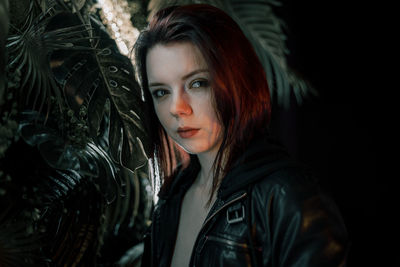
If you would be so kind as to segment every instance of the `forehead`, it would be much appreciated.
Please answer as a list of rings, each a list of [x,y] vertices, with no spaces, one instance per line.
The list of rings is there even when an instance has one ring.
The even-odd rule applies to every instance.
[[[207,68],[206,62],[201,52],[196,46],[189,42],[179,42],[181,43],[159,44],[150,49],[146,57],[146,69],[149,82],[166,82],[173,79],[178,79],[195,70]]]

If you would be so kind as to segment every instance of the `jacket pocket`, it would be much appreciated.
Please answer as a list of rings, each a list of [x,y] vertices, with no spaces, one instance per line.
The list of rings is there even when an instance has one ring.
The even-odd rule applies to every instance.
[[[237,249],[245,251],[249,251],[249,249],[250,249],[248,244],[244,242],[237,241],[217,236],[210,235],[206,236],[206,242],[214,242],[220,245],[222,245],[229,248],[229,247],[233,249]],[[261,247],[255,247],[256,252],[257,251],[261,251]]]
[[[205,239],[201,252],[196,253],[195,262],[195,267],[208,267],[212,266],[225,267],[232,267],[251,266],[251,253],[249,245],[247,244],[245,240],[240,240],[233,238],[223,236],[211,235],[206,235],[204,241]],[[256,253],[259,258],[261,253]]]

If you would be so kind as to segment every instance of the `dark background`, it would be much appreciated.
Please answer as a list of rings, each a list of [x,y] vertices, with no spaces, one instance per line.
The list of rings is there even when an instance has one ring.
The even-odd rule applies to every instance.
[[[296,158],[312,167],[320,178],[322,185],[335,200],[343,216],[352,243],[347,266],[400,266],[398,258],[399,250],[397,230],[398,225],[397,213],[399,209],[394,207],[394,194],[392,194],[392,176],[384,176],[382,170],[378,172],[377,159],[377,133],[380,129],[378,113],[381,108],[377,95],[382,94],[378,89],[375,57],[377,48],[374,46],[380,37],[376,10],[367,4],[349,1],[285,0],[283,8],[279,8],[278,12],[287,21],[288,31],[288,45],[291,52],[289,59],[291,65],[307,78],[319,92],[319,97],[310,98],[301,107],[293,104],[288,111],[277,109],[275,125],[279,130],[282,140]],[[278,125],[278,121],[285,122]]]

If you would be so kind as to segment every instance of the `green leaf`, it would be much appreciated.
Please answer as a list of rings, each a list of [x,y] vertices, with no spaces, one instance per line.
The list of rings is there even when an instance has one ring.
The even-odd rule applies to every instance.
[[[141,95],[141,90],[134,77],[134,72],[132,64],[128,58],[120,54],[111,47],[105,47],[97,56],[103,80],[109,94],[111,103],[110,108],[110,152],[116,162],[132,170],[136,169],[147,163],[146,149],[147,134],[144,130],[142,121],[145,117],[143,112],[144,108]]]

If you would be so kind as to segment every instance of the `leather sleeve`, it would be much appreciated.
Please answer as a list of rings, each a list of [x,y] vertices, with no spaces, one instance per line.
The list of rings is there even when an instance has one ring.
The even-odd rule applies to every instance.
[[[336,206],[330,198],[323,194],[314,186],[304,181],[300,178],[294,182],[285,180],[276,180],[274,186],[269,187],[271,191],[263,205],[264,211],[262,228],[266,233],[262,242],[266,244],[270,249],[263,250],[263,266],[308,267],[314,267],[318,266],[329,267],[345,266],[348,247],[348,241],[346,229]],[[259,196],[266,195],[258,193]]]

